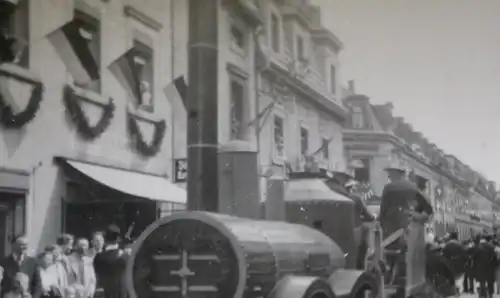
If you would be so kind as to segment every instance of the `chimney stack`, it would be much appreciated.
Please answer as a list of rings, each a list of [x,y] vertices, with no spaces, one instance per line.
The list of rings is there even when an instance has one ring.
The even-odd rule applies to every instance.
[[[355,84],[354,80],[349,80],[348,83],[348,90],[350,95],[352,95],[356,94],[355,88]]]

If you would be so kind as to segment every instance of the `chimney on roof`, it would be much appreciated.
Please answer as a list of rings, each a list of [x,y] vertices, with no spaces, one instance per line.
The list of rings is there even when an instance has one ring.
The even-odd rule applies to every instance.
[[[321,14],[320,7],[319,7],[315,5],[308,5],[305,10],[308,18],[312,24],[314,28],[320,28],[321,26]]]
[[[355,84],[354,80],[349,80],[348,83],[348,91],[350,95],[352,95],[356,94],[355,88]]]

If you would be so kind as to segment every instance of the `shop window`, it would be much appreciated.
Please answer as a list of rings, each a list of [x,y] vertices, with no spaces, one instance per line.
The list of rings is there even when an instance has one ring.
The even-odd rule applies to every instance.
[[[285,154],[284,131],[284,120],[282,117],[275,115],[274,120],[274,153],[275,157],[282,158],[284,158]]]
[[[301,153],[303,155],[307,155],[308,153],[309,147],[308,149],[309,141],[309,132],[306,128],[302,127],[300,129]]]
[[[0,62],[8,62],[20,65],[24,68],[29,68],[29,62],[29,0],[11,1],[4,1],[0,1],[0,28],[1,32],[0,43]]]
[[[280,30],[280,22],[278,17],[275,13],[271,13],[271,40],[272,48],[274,52],[280,52],[280,41],[281,37]]]
[[[245,131],[244,122],[244,118],[245,93],[246,87],[243,80],[233,77],[231,80],[230,84],[231,104],[230,108],[231,130],[231,139],[244,139],[244,129]]]
[[[364,166],[355,169],[355,178],[356,180],[361,182],[368,183],[370,182],[370,160],[368,159],[360,159],[360,160],[363,165]]]
[[[134,40],[133,45],[134,50],[133,61],[132,60],[135,77],[133,84],[135,84],[134,88],[136,91],[137,106],[143,109],[151,111],[153,110],[154,76],[153,49],[149,46],[137,40]]]

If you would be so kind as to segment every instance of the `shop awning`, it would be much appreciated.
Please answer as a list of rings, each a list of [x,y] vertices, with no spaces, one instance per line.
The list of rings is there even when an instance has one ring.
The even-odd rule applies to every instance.
[[[134,196],[157,201],[175,203],[185,204],[187,199],[187,195],[186,191],[163,177],[150,175],[118,169],[76,161],[68,160],[63,160],[66,164],[96,182],[123,193]]]

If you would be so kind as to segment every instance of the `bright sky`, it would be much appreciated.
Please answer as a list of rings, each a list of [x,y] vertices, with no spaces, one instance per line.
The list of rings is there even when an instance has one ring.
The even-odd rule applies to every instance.
[[[500,183],[500,0],[314,0],[314,4],[321,4],[324,24],[344,42],[345,48],[341,56],[343,82],[354,78],[357,92],[369,96],[374,103],[393,101],[396,115],[401,116],[446,152],[454,155],[490,179]]]

